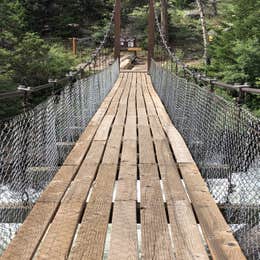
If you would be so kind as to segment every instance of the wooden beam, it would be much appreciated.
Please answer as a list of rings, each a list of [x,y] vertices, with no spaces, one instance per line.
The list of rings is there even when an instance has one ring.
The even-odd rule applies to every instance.
[[[115,24],[115,36],[114,49],[115,47],[114,54],[114,58],[119,60],[120,63],[120,50],[121,46],[120,45],[121,27],[121,0],[116,0],[115,7],[115,16],[114,20]]]
[[[154,3],[154,1],[153,0],[149,0],[149,16],[148,33],[148,71],[150,70],[151,62],[152,58],[154,57],[154,53],[155,37],[154,31],[155,23]]]
[[[73,55],[77,55],[77,38],[73,37],[72,40],[72,49]]]

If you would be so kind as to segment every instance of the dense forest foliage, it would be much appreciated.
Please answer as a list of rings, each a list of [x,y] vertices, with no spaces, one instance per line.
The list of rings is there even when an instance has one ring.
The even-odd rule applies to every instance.
[[[60,78],[68,71],[88,56],[75,57],[71,54],[69,38],[74,37],[90,39],[85,47],[91,49],[99,42],[105,29],[113,8],[114,0],[78,0],[74,1],[62,0],[0,0],[0,91],[15,89],[21,84],[32,87],[47,82],[49,78]],[[205,12],[205,18],[209,40],[208,52],[210,64],[206,66],[203,62],[203,41],[200,17],[196,0],[168,0],[167,8],[168,16],[168,40],[171,47],[175,49],[179,57],[190,66],[207,73],[209,76],[216,77],[226,82],[243,84],[247,82],[253,87],[260,87],[259,69],[260,65],[260,51],[259,38],[260,30],[258,21],[260,14],[260,1],[250,0],[200,0]],[[146,48],[147,42],[146,28],[147,30],[148,0],[122,0],[122,35],[136,36],[140,46]],[[259,97],[248,96],[246,105],[260,117],[259,106]],[[6,115],[11,111],[0,105],[0,116]],[[155,2],[159,10],[161,0]]]

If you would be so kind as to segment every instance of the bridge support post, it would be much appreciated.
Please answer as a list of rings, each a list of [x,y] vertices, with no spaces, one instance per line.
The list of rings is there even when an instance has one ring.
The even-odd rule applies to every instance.
[[[72,39],[72,49],[73,55],[75,55],[76,57],[77,53],[77,41],[78,39],[74,37]]]
[[[155,25],[155,15],[154,4],[154,0],[149,0],[149,14],[148,31],[148,71],[150,70],[152,58],[154,57],[154,53],[155,37],[155,31],[154,33]]]
[[[115,33],[114,50],[114,58],[119,60],[119,64],[120,62],[120,50],[121,46],[120,46],[121,28],[121,0],[116,0],[115,5],[115,13],[114,17],[115,29]]]

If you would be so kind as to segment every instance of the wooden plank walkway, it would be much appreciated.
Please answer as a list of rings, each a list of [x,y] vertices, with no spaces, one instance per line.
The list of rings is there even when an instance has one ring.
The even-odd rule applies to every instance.
[[[1,259],[106,259],[114,260],[129,259],[210,259],[246,259],[209,192],[181,136],[173,125],[152,85],[150,77],[144,72],[123,72],[119,78],[69,155],[64,164],[43,193]],[[107,258],[104,254],[107,237],[110,237]],[[112,226],[111,233],[107,230],[110,222]],[[137,235],[140,226],[141,237]]]

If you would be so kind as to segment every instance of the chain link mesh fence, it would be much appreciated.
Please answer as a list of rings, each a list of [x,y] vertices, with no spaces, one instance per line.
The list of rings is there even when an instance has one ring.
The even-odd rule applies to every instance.
[[[260,192],[260,136],[259,138],[260,127],[259,120],[252,116],[248,111],[237,105],[227,101],[211,92],[209,88],[200,86],[177,76],[173,73],[162,66],[153,61],[150,72],[152,77],[153,83],[173,122],[184,138],[208,186],[211,193],[222,212],[227,222],[231,227],[235,236],[248,259],[260,259],[260,202],[259,198]]]
[[[0,254],[6,247],[13,237],[15,233],[46,186],[51,180],[81,134],[107,94],[114,84],[119,74],[119,67],[118,60],[111,65],[97,73],[86,78],[77,80],[75,83],[68,84],[59,94],[51,96],[44,102],[37,106],[33,109],[15,117],[10,120],[0,122],[0,234]]]

